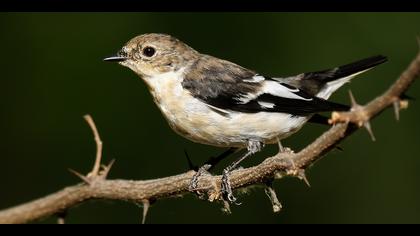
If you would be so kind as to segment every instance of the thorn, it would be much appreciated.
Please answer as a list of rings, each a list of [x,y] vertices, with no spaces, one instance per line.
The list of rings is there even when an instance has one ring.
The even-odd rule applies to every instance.
[[[408,104],[409,104],[408,100],[406,100],[396,99],[393,103],[394,110],[395,116],[397,121],[399,121],[400,117],[400,112],[402,109],[406,109],[408,108]]]
[[[69,167],[68,171],[80,178],[83,182],[89,185],[91,185],[91,183],[90,179],[85,176],[82,174],[70,168]]]
[[[400,117],[400,108],[401,110],[400,104],[400,100],[395,100],[393,103],[394,111],[396,120],[399,121]]]
[[[222,207],[223,212],[228,213],[226,214],[231,214],[232,213],[231,211],[229,202],[225,200],[223,200],[223,205],[224,203],[223,209]]]
[[[142,220],[142,224],[145,224],[146,219],[150,205],[150,204],[149,200],[145,200],[141,201],[143,202],[143,209]]]
[[[353,107],[357,107],[358,105],[358,104],[355,99],[351,90],[349,90],[349,94],[352,106]]]
[[[65,218],[67,214],[67,212],[65,211],[61,211],[63,212],[60,212],[56,214],[58,218],[57,219],[57,224],[65,224]]]
[[[280,212],[282,208],[282,206],[280,202],[277,197],[276,193],[272,186],[272,183],[270,182],[266,184],[265,192],[271,202],[273,208],[273,212],[276,213]]]
[[[115,162],[115,159],[112,159],[109,163],[108,165],[104,166],[102,172],[100,176],[104,179],[106,179],[108,175],[110,170]]]
[[[374,135],[369,121],[365,121],[363,125],[368,132],[372,140],[372,141],[376,141],[376,139]]]
[[[198,166],[194,165],[190,158],[188,153],[186,149],[184,149],[184,153],[186,157],[188,164],[189,171],[190,170],[198,171]]]
[[[292,176],[298,177],[301,181],[302,179],[308,187],[312,187],[311,186],[306,176],[305,171],[305,170],[298,167],[292,158],[286,158],[286,162],[287,161],[291,164],[291,168],[289,168],[286,170],[286,174]]]
[[[302,169],[298,170],[298,172],[297,177],[305,182],[305,183],[308,187],[312,187],[311,186],[306,176],[305,170],[303,169]]]

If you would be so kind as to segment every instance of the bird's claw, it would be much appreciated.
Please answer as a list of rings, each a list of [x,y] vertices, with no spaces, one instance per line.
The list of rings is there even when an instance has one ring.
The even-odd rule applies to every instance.
[[[234,204],[238,205],[242,204],[237,202],[237,198],[233,195],[233,193],[229,178],[229,174],[230,174],[229,170],[225,169],[223,172],[221,187],[222,187],[221,189],[223,197],[229,201],[230,203],[234,203]]]
[[[199,177],[203,175],[204,174],[208,174],[208,170],[212,167],[211,166],[210,164],[205,164],[205,165],[199,168],[197,172],[193,176],[189,185],[189,191],[196,191],[198,187]]]
[[[189,185],[189,191],[195,191],[193,190],[197,189],[198,185],[198,179],[200,175],[199,176],[199,172],[195,173]]]

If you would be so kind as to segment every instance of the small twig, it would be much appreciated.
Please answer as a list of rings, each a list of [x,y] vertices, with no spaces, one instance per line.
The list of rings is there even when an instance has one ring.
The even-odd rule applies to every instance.
[[[282,208],[282,205],[278,199],[275,190],[273,189],[272,182],[273,181],[268,181],[270,182],[266,183],[265,192],[269,199],[271,203],[273,208],[273,212],[276,213],[280,212]]]
[[[90,115],[88,114],[84,116],[84,118],[89,125],[93,133],[95,142],[96,142],[97,149],[95,161],[92,171],[86,176],[88,177],[94,177],[99,176],[99,174],[101,163],[102,155],[103,143],[101,140],[99,133],[97,129],[94,121]]]
[[[85,121],[86,120],[90,127],[94,135],[95,143],[96,141],[97,150],[94,165],[91,172],[89,172],[86,176],[72,169],[69,169],[69,171],[78,177],[85,183],[90,185],[94,182],[100,180],[104,180],[108,177],[109,172],[115,161],[115,159],[112,159],[110,163],[107,165],[101,165],[102,159],[103,142],[102,142],[94,121],[90,115],[89,114],[84,116]]]

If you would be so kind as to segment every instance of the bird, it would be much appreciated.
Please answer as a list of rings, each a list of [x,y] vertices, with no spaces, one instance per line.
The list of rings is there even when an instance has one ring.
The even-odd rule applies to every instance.
[[[374,67],[387,61],[387,57],[380,55],[370,57],[330,69],[298,74],[293,76],[275,77],[266,76],[229,61],[199,52],[180,40],[171,35],[159,33],[147,33],[135,37],[128,41],[115,55],[105,58],[104,61],[115,62],[134,71],[145,83],[155,102],[171,128],[178,134],[194,142],[212,146],[232,148],[236,150],[245,150],[244,154],[223,170],[221,185],[222,195],[231,202],[236,202],[229,179],[230,174],[246,158],[260,151],[267,144],[278,144],[280,153],[285,151],[280,141],[299,131],[307,122],[326,123],[327,118],[319,114],[320,112],[346,111],[351,108],[347,105],[336,103],[328,100],[333,93],[356,76]],[[199,170],[191,182],[192,190],[197,184],[197,179],[203,169]]]

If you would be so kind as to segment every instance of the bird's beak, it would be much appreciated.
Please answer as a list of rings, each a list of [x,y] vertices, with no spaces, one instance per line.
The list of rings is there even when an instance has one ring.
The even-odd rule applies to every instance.
[[[121,52],[118,52],[117,54],[103,59],[103,61],[112,62],[122,62],[128,59],[125,55],[124,57]]]
[[[127,58],[119,56],[109,56],[111,57],[104,58],[103,61],[112,62],[121,62],[126,60]]]

